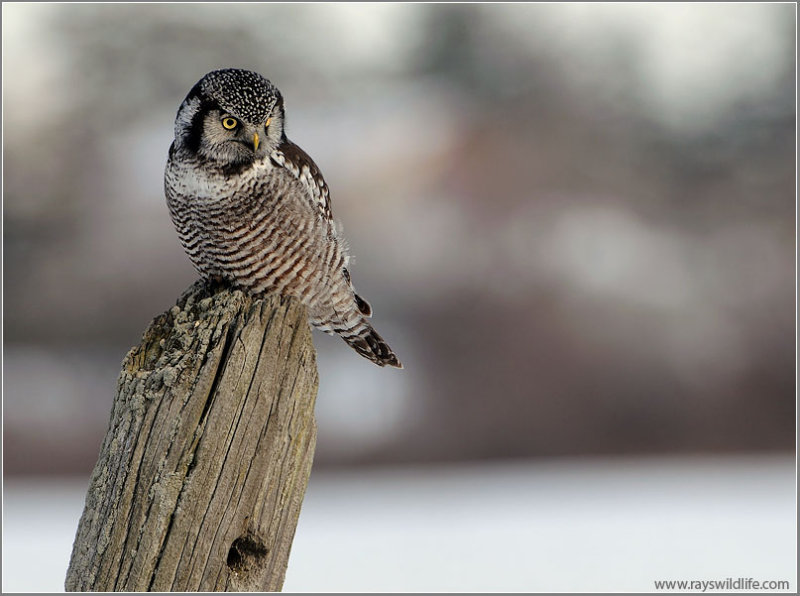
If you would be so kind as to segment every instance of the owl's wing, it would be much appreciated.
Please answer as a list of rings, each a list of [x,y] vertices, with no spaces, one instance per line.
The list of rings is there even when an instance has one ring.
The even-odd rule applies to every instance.
[[[317,212],[322,221],[333,226],[332,210],[330,204],[330,193],[327,185],[318,167],[309,155],[302,150],[299,146],[287,140],[280,145],[270,156],[271,160],[293,176],[306,189],[312,208]],[[372,309],[370,304],[353,290],[357,307],[362,314],[368,317],[372,316]],[[348,283],[352,289],[352,285],[349,269],[345,266],[342,271]]]
[[[309,155],[302,150],[299,146],[287,140],[279,145],[270,155],[270,159],[277,165],[283,168],[301,183],[308,192],[313,208],[317,210],[320,217],[327,222],[332,222],[332,212],[330,204],[330,195],[328,187],[318,167]]]

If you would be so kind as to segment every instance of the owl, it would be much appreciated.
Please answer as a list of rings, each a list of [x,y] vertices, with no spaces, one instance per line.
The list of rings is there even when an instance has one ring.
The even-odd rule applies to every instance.
[[[237,69],[223,69],[207,73],[189,92],[179,108],[165,172],[165,191],[169,212],[183,246],[195,268],[205,279],[222,280],[253,295],[272,293],[296,298],[307,307],[310,323],[325,332],[340,335],[356,352],[378,365],[403,368],[396,355],[366,319],[373,313],[369,303],[356,293],[349,270],[349,257],[341,230],[332,217],[329,189],[316,163],[286,136],[284,101],[280,92],[269,80],[254,72]]]

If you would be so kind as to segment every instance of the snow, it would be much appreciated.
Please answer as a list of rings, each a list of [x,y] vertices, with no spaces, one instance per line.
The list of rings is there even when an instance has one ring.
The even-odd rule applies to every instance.
[[[374,469],[325,470],[313,473],[296,534],[284,588],[286,592],[443,591],[623,591],[652,592],[654,579],[719,579],[749,577],[761,580],[789,580],[796,589],[795,459],[787,456],[740,456],[707,458],[568,459]],[[87,479],[26,479],[11,477],[5,481],[3,544],[3,592],[62,591],[71,545],[82,509]]]

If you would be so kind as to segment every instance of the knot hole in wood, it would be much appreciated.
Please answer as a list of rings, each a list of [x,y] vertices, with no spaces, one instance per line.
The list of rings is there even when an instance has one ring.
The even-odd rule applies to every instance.
[[[227,565],[230,571],[239,575],[243,575],[262,566],[262,561],[266,558],[268,551],[264,543],[255,536],[251,534],[247,534],[234,540],[229,550],[227,558]]]

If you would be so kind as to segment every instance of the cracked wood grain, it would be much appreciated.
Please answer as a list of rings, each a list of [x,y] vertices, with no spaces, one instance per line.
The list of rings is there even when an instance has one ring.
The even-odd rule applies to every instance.
[[[316,438],[314,407],[318,385],[315,353],[304,307],[290,298],[270,297],[256,300],[238,291],[211,287],[198,281],[184,293],[173,308],[153,320],[140,342],[126,355],[118,381],[109,427],[90,483],[65,582],[67,591],[279,591],[282,587],[293,536],[311,468]]]

